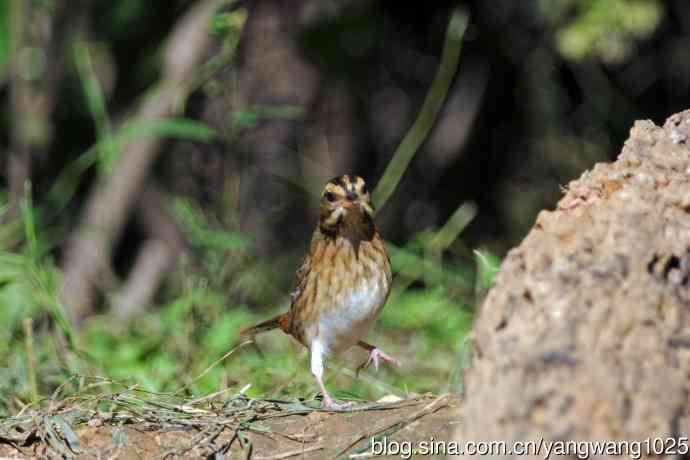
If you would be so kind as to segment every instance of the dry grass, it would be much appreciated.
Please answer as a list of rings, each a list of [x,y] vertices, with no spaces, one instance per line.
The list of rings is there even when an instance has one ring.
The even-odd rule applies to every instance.
[[[241,450],[251,453],[252,447],[248,434],[254,432],[266,432],[261,423],[272,419],[323,412],[319,400],[259,398],[252,398],[240,393],[229,394],[226,390],[198,398],[182,397],[172,393],[154,393],[141,390],[135,386],[123,387],[118,383],[107,378],[75,376],[86,384],[80,394],[62,395],[59,388],[51,397],[26,406],[19,414],[0,420],[0,444],[8,444],[24,455],[35,455],[37,445],[41,445],[41,455],[46,457],[73,458],[80,456],[97,456],[102,453],[83,446],[77,433],[81,427],[112,427],[135,426],[137,430],[157,432],[183,431],[193,433],[158,454],[160,458],[184,456],[194,450],[194,456],[203,451],[204,455],[222,457],[236,442]],[[421,417],[447,405],[447,395],[436,399],[431,403],[424,397],[390,403],[373,403],[356,405],[343,411],[345,417],[354,412],[373,411],[387,411],[424,404],[423,409],[392,420],[386,427],[387,431],[398,430]],[[352,440],[339,449],[341,455],[371,434],[367,431],[353,434]],[[120,439],[113,436],[114,444],[124,444],[128,442],[126,435]],[[308,446],[309,451],[321,450],[321,444]],[[117,391],[105,390],[119,387]],[[101,446],[106,450],[113,446]],[[289,456],[289,450],[282,453]]]

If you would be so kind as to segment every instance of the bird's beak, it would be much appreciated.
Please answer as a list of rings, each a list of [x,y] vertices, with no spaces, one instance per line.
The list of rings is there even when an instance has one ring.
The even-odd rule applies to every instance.
[[[343,202],[343,207],[348,210],[359,209],[361,208],[361,204],[360,204],[359,200],[349,201],[350,200]]]
[[[348,191],[347,195],[346,196],[346,200],[343,204],[343,206],[347,209],[361,209],[361,204],[358,195],[353,191]]]

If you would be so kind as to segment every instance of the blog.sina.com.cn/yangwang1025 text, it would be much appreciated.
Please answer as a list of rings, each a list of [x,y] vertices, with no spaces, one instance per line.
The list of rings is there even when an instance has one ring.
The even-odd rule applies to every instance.
[[[566,440],[548,441],[542,438],[532,441],[516,441],[510,444],[505,441],[453,441],[437,440],[433,437],[416,442],[392,440],[385,436],[381,438],[371,438],[369,454],[375,456],[398,456],[403,459],[408,459],[415,455],[423,456],[428,455],[458,455],[501,456],[509,455],[518,456],[539,456],[547,460],[556,456],[574,456],[582,460],[595,456],[607,455],[614,456],[627,456],[633,460],[639,460],[642,456],[685,455],[689,453],[688,437],[648,438],[642,440],[564,441]]]

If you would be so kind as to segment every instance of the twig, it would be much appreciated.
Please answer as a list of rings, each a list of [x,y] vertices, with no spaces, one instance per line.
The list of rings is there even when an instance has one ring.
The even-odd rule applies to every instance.
[[[221,357],[215,361],[200,374],[189,382],[179,389],[172,393],[172,395],[176,395],[188,388],[192,384],[200,379],[205,375],[217,365],[225,359],[231,355],[238,349],[244,346],[253,342],[251,339],[246,341],[242,342],[230,350]]]
[[[309,414],[315,412],[340,413],[347,413],[371,411],[380,411],[393,410],[405,407],[418,405],[422,402],[418,400],[414,400],[410,401],[404,401],[393,403],[375,403],[363,405],[357,405],[339,410],[335,411],[326,409],[317,408],[301,409],[274,413],[260,416],[255,420],[259,421],[276,418],[287,417],[294,415],[300,415]]]
[[[444,251],[450,247],[460,234],[473,219],[477,213],[477,205],[472,202],[465,202],[457,208],[453,214],[446,222],[443,226],[424,247],[425,258],[418,260],[413,264],[411,263],[403,267],[400,271],[400,275],[405,275],[397,277],[392,290],[390,298],[392,303],[396,300],[398,296],[406,291],[409,286],[423,275],[428,272],[430,266],[429,262],[438,257]],[[401,251],[393,246],[392,251]]]
[[[406,395],[398,388],[372,376],[367,374],[361,373],[357,377],[356,373],[349,369],[332,366],[328,364],[327,365],[329,369],[333,369],[337,372],[348,376],[355,380],[360,380],[370,385],[377,387],[378,389],[393,395],[404,398]]]
[[[29,317],[24,319],[23,323],[25,335],[25,343],[27,358],[27,366],[28,380],[31,391],[31,399],[33,404],[38,403],[38,393],[36,375],[33,332],[33,322],[31,317]]]
[[[213,393],[194,399],[186,403],[188,406],[192,406],[200,404],[214,399],[222,394],[226,393],[233,388],[228,387]]]
[[[318,445],[307,448],[286,452],[279,454],[267,456],[253,456],[253,460],[278,460],[300,455],[304,453],[311,452],[323,449],[323,445]]]
[[[374,437],[389,430],[399,431],[399,430],[420,418],[434,412],[439,409],[448,405],[449,394],[445,394],[440,396],[420,410],[409,416],[392,423],[388,424],[383,427],[361,433],[345,447],[338,451],[336,455],[332,456],[336,459],[363,440]]]

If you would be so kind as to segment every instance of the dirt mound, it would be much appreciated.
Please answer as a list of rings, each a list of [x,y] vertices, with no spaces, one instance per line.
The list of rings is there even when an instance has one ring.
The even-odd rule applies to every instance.
[[[670,117],[662,129],[649,121],[636,122],[617,162],[597,165],[568,186],[567,192],[554,212],[542,211],[527,238],[505,258],[495,285],[483,305],[473,333],[475,358],[466,376],[466,398],[462,412],[463,423],[458,433],[459,439],[546,440],[631,439],[689,436],[690,352],[690,110]]]

